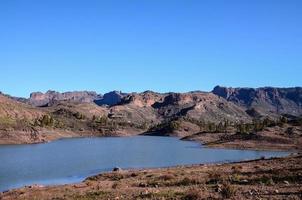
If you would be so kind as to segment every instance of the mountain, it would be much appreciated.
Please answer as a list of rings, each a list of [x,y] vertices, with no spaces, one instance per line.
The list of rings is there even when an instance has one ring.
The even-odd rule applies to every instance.
[[[233,103],[246,109],[248,112],[263,116],[275,116],[285,114],[296,116],[302,115],[302,87],[282,88],[267,87],[257,88],[236,88],[216,86],[213,90],[212,93],[221,97],[222,97],[228,101]]]
[[[241,121],[239,120],[248,121],[251,119],[245,112],[242,108],[230,102],[228,102],[224,99],[217,96],[211,93],[205,92],[190,92],[188,93],[172,93],[166,96],[162,102],[157,102],[152,106],[158,110],[159,114],[165,118],[170,117],[182,116],[198,120],[217,122],[225,120],[236,121]]]
[[[63,137],[88,136],[115,136],[136,134],[148,132],[180,136],[185,136],[202,131],[235,131],[238,127],[241,131],[250,130],[253,125],[261,128],[260,120],[264,120],[266,116],[275,120],[280,119],[280,115],[286,115],[287,119],[293,120],[295,116],[299,117],[302,113],[302,88],[274,88],[270,87],[258,88],[230,88],[218,86],[211,92],[198,91],[183,93],[159,93],[151,91],[147,91],[140,93],[124,93],[116,91],[107,93],[103,96],[95,92],[85,91],[66,92],[62,93],[51,91],[45,93],[37,92],[32,93],[29,99],[18,98],[0,94],[0,142],[10,143],[12,138],[15,143],[31,143],[51,140]],[[269,124],[275,123],[265,120],[263,127]],[[251,124],[245,126],[241,124]]]
[[[46,93],[36,92],[30,94],[29,103],[34,106],[41,107],[50,105],[57,101],[69,101],[79,103],[90,103],[95,101],[101,98],[101,95],[99,95],[95,92],[87,91],[78,91],[61,93],[54,91],[49,90]]]
[[[27,104],[20,102],[5,95],[1,94],[0,95],[0,128],[11,128],[20,125],[21,120],[23,122],[31,120],[38,118],[44,114],[44,111],[38,109]]]
[[[150,91],[147,91],[142,93],[132,93],[122,99],[120,104],[110,108],[111,117],[112,116],[127,120],[129,122],[136,124],[141,124],[145,123],[150,124],[156,124],[182,117],[199,121],[204,121],[218,123],[226,120],[235,122],[244,121],[251,121],[251,117],[246,113],[244,109],[211,93],[203,92],[175,93],[167,93],[163,94]]]
[[[94,102],[98,105],[108,105],[110,106],[115,105],[120,103],[122,99],[123,98],[128,95],[126,94],[128,93],[123,93],[120,91],[111,91],[113,92],[105,93],[102,98],[98,99],[97,98]]]
[[[94,103],[101,106],[102,105],[107,105],[111,106],[114,105],[119,104],[124,97],[127,96],[127,93],[123,93],[119,91],[114,91],[107,93],[106,92],[103,96],[93,91],[80,91],[66,92],[62,93],[50,90],[45,93],[38,92],[34,92],[30,94],[30,98],[26,101],[26,99],[17,99],[17,100],[25,102],[27,102],[32,105],[38,107],[45,107],[50,106],[56,102],[67,101],[67,102],[82,103]]]
[[[5,94],[0,91],[0,95],[2,95],[14,100],[24,103],[28,103],[29,100],[26,98],[20,97],[16,97]]]

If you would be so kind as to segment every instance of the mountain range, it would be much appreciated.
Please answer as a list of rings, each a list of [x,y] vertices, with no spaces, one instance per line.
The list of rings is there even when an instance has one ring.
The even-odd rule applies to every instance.
[[[99,135],[127,135],[131,133],[135,134],[155,130],[159,130],[153,127],[164,127],[165,124],[182,119],[182,129],[189,133],[197,132],[200,128],[201,124],[209,123],[218,124],[222,122],[234,123],[250,123],[255,120],[268,118],[273,119],[277,119],[282,116],[293,117],[300,117],[302,114],[302,87],[284,88],[267,87],[259,88],[232,88],[217,86],[210,92],[197,91],[184,93],[159,93],[151,91],[147,91],[140,93],[125,93],[118,91],[113,91],[102,95],[92,91],[82,91],[66,92],[62,93],[54,91],[47,91],[46,93],[36,92],[31,93],[29,99],[10,96],[0,93],[0,132],[2,137],[12,134],[17,131],[38,135],[42,132],[55,132],[60,129],[62,133],[70,131],[74,133],[78,132],[82,135],[88,134]]]

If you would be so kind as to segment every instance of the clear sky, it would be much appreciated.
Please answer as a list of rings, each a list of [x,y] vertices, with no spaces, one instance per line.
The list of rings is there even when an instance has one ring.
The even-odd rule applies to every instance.
[[[273,86],[302,86],[302,0],[149,0],[12,0],[0,0],[0,90],[11,95],[28,97],[31,91],[45,91],[49,89],[61,91],[80,90],[93,90],[102,93],[113,90],[134,91],[154,90],[159,92],[200,90],[209,91],[216,85],[250,87]]]

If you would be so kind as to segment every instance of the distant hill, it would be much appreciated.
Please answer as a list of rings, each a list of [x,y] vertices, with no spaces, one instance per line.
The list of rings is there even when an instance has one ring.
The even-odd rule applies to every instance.
[[[14,127],[18,125],[18,121],[19,122],[22,120],[32,120],[38,118],[44,114],[44,111],[24,103],[18,101],[13,98],[10,97],[2,94],[0,94],[0,128],[3,127]]]
[[[49,90],[45,93],[38,92],[34,92],[30,94],[29,103],[34,106],[40,107],[47,106],[54,103],[58,101],[69,101],[81,103],[87,102],[85,103],[90,103],[101,98],[102,97],[95,92],[87,91],[78,91],[61,93],[54,91]]]
[[[249,110],[252,113],[257,113],[261,115],[268,115],[266,116],[275,115],[287,114],[291,115],[298,116],[302,115],[302,87],[284,88],[265,87],[261,88],[231,88],[216,86],[212,92],[217,95],[227,100],[227,101],[235,103],[237,105]]]
[[[166,133],[177,131],[177,135],[185,136],[203,130],[217,131],[229,129],[226,127],[231,126],[230,130],[235,130],[238,124],[250,124],[257,120],[263,120],[267,118],[277,120],[285,116],[289,119],[294,119],[302,115],[302,88],[275,88],[271,87],[257,88],[230,88],[218,86],[211,92],[203,92],[199,91],[183,93],[159,93],[151,91],[147,91],[140,93],[125,93],[114,91],[102,95],[92,91],[80,91],[59,93],[54,91],[49,91],[45,93],[37,92],[32,93],[28,99],[13,97],[0,93],[0,140],[4,137],[6,142],[10,141],[9,137],[14,136],[14,141],[18,142],[16,131],[25,131],[22,140],[30,143],[63,137],[62,133],[69,132],[64,136],[109,135],[125,135],[142,133],[150,131],[162,131]],[[52,132],[41,137],[40,133]],[[27,132],[31,133],[30,140],[25,139],[29,136]],[[273,122],[265,121],[266,125]],[[246,125],[250,128],[254,125]]]

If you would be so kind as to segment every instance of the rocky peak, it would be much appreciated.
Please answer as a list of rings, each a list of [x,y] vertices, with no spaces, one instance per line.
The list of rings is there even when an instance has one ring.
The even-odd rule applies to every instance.
[[[265,87],[259,88],[231,88],[216,86],[212,91],[214,94],[224,98],[227,100],[244,107],[248,109],[254,108],[261,113],[268,115],[271,113],[280,114],[302,115],[302,87],[284,88]]]
[[[162,102],[166,94],[157,93],[152,91],[144,91],[146,92],[138,93],[132,93],[123,98],[121,104],[131,104],[140,107],[148,107],[152,106],[156,103],[158,102]]]
[[[45,106],[50,104],[56,101],[70,101],[80,103],[90,103],[102,97],[95,92],[91,91],[80,91],[68,92],[62,93],[50,90],[45,93],[39,92],[35,92],[30,94],[29,103],[35,106]]]
[[[120,92],[122,91],[111,91],[113,92],[105,93],[102,98],[95,101],[96,104],[101,105],[107,105],[111,106],[119,104],[124,97],[128,95],[125,93]]]

